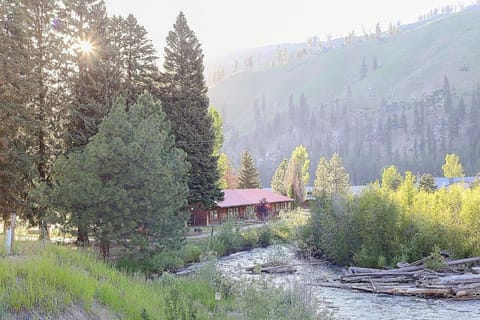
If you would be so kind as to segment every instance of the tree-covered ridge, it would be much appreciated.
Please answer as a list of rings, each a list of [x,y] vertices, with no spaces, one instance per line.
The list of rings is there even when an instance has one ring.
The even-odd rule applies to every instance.
[[[248,148],[257,160],[264,184],[270,180],[279,162],[288,156],[295,146],[302,144],[312,153],[314,163],[322,156],[329,157],[336,152],[342,156],[353,184],[362,184],[372,180],[380,173],[383,166],[393,163],[403,170],[409,169],[419,173],[430,172],[435,175],[441,175],[440,165],[445,153],[458,153],[464,160],[466,175],[474,175],[479,168],[475,160],[479,151],[476,142],[479,103],[477,84],[480,79],[478,62],[480,54],[478,47],[473,45],[478,37],[480,8],[474,7],[459,13],[442,17],[430,23],[406,30],[393,37],[382,37],[337,47],[333,50],[291,61],[286,65],[277,65],[271,68],[236,74],[210,88],[211,101],[218,106],[225,120],[226,153],[233,157],[235,150]],[[364,59],[368,70],[362,80],[362,67]],[[245,106],[250,106],[250,112],[245,112]]]
[[[346,96],[344,101],[338,100],[331,104],[323,104],[314,108],[303,94],[296,103],[294,96],[289,97],[289,111],[272,115],[259,109],[258,115],[259,119],[258,124],[242,138],[236,131],[226,143],[226,152],[231,153],[238,148],[250,145],[252,154],[259,162],[262,181],[269,181],[280,161],[299,145],[304,145],[312,155],[312,159],[315,163],[321,157],[329,157],[336,152],[341,156],[348,171],[353,184],[364,184],[374,180],[386,165],[393,164],[403,170],[411,170],[418,173],[430,172],[436,176],[443,176],[441,166],[445,153],[457,153],[464,161],[464,173],[469,177],[479,172],[480,142],[480,87],[476,82],[472,83],[471,90],[463,96],[458,95],[449,84],[448,77],[443,76],[443,86],[419,100],[399,101],[383,100],[378,108],[360,111],[350,102],[355,98]],[[309,173],[313,174],[313,167]]]

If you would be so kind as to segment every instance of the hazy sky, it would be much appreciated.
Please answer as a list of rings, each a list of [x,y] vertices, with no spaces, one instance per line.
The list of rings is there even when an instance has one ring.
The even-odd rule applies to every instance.
[[[459,2],[455,0],[289,0],[147,0],[106,0],[108,14],[134,14],[141,25],[145,26],[156,48],[162,55],[166,37],[181,10],[185,13],[187,20],[202,44],[206,58],[210,59],[217,55],[239,49],[286,42],[304,42],[309,36],[316,35],[323,39],[329,32],[334,38],[343,35],[355,29],[357,35],[362,34],[362,29],[373,31],[378,21],[385,30],[389,22],[400,21],[404,23],[416,21],[419,15],[427,12],[431,9]]]

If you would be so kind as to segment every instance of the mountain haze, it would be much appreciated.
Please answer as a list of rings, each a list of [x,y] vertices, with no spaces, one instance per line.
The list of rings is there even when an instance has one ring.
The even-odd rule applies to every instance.
[[[295,144],[303,144],[310,148],[314,168],[320,156],[330,156],[331,151],[343,153],[347,167],[353,174],[354,183],[364,183],[377,177],[380,169],[391,160],[405,169],[438,173],[437,166],[443,159],[441,152],[457,152],[471,158],[466,165],[469,174],[474,174],[480,169],[471,150],[466,152],[467,138],[476,133],[475,128],[468,127],[462,122],[478,100],[474,98],[480,76],[480,7],[473,6],[458,13],[435,15],[420,23],[399,27],[395,34],[383,31],[375,35],[353,37],[349,42],[336,40],[333,46],[323,43],[320,50],[312,50],[305,45],[306,49],[298,55],[289,54],[288,64],[281,64],[273,54],[271,67],[257,66],[249,71],[237,72],[209,89],[211,104],[218,108],[224,117],[227,153],[236,160],[243,148],[251,149],[260,166],[264,186],[269,185],[271,176],[283,157],[288,157]],[[390,142],[376,141],[371,152],[377,154],[378,162],[368,170],[356,163],[369,155],[360,150],[355,154],[352,139],[361,135],[366,142],[370,134],[385,135],[376,128],[385,126],[388,118],[392,129]],[[424,149],[426,154],[435,151],[435,161],[431,165],[407,166],[408,162],[417,163],[414,158],[416,152],[415,141],[427,140],[427,135],[432,135],[430,143],[433,150]],[[410,126],[397,132],[403,126],[394,124],[401,119]],[[337,138],[334,146],[324,139],[329,135]],[[456,109],[451,112],[442,107],[448,102]],[[457,109],[462,99],[467,112]],[[420,104],[424,116],[420,123]],[[304,112],[295,123],[292,119]]]

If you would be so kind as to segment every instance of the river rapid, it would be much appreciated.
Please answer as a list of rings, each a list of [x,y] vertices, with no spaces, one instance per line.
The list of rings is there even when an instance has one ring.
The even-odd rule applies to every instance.
[[[272,246],[265,248],[259,248],[248,251],[235,253],[217,260],[216,267],[222,274],[234,280],[241,281],[260,280],[271,282],[272,286],[295,286],[304,290],[307,296],[312,296],[318,305],[319,311],[331,312],[336,319],[445,319],[461,320],[466,319],[480,319],[480,301],[449,301],[433,299],[423,299],[412,297],[404,297],[357,292],[344,289],[328,288],[315,285],[320,282],[331,281],[341,275],[341,269],[326,263],[308,264],[312,262],[295,257],[295,248],[288,246]],[[273,260],[287,262],[296,266],[297,272],[293,274],[255,274],[245,271],[245,268]]]

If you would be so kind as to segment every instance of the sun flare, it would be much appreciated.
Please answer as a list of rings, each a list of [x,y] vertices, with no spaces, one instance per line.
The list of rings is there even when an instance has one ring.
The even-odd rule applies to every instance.
[[[79,40],[77,44],[77,47],[81,52],[85,54],[89,54],[93,51],[94,47],[92,43],[90,41],[86,40]]]

